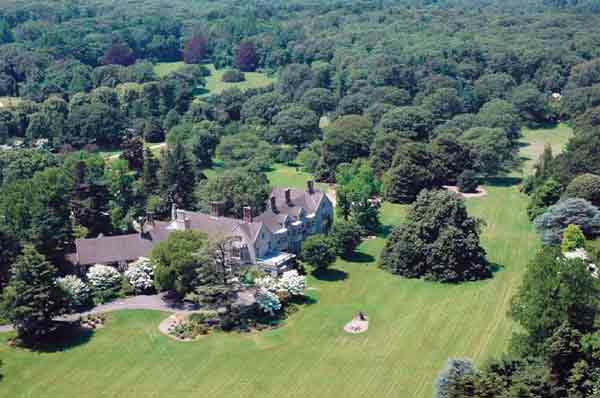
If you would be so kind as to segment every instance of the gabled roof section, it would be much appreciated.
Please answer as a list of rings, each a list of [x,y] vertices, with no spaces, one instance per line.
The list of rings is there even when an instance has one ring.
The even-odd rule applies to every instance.
[[[276,198],[276,212],[282,213],[297,217],[300,213],[300,209],[304,209],[307,214],[311,214],[317,211],[325,195],[322,191],[315,189],[312,194],[305,190],[276,187],[273,190],[270,196]],[[290,189],[290,203],[286,203],[286,195],[285,193],[287,189]]]
[[[82,265],[103,264],[124,261],[132,261],[147,255],[151,250],[155,242],[150,238],[143,238],[139,233],[118,236],[102,237],[91,239],[84,239],[76,240],[77,262]]]
[[[286,228],[286,222],[290,219],[289,215],[280,213],[276,213],[271,210],[272,209],[268,209],[263,213],[254,219],[261,222],[273,233],[278,231],[283,228]]]

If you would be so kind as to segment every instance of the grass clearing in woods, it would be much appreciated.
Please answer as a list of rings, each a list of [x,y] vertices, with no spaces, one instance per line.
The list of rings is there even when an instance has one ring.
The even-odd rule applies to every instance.
[[[211,75],[206,77],[206,92],[202,95],[217,94],[228,88],[232,88],[236,87],[242,90],[245,90],[251,88],[258,88],[263,87],[275,82],[275,78],[271,77],[264,73],[258,72],[244,72],[246,81],[234,83],[227,83],[222,81],[222,75],[226,69],[216,69],[213,64],[204,64],[204,66],[210,70]],[[159,63],[155,64],[154,70],[158,77],[163,77],[174,71],[175,71],[184,66],[184,62],[172,62],[168,63]]]

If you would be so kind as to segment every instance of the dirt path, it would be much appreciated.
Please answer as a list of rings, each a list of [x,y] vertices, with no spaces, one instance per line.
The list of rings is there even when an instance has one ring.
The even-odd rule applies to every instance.
[[[156,295],[144,295],[136,296],[99,305],[88,311],[67,315],[57,319],[62,320],[73,321],[85,316],[95,314],[121,310],[133,310],[137,309],[162,311],[176,313],[181,313],[185,314],[197,311],[197,308],[191,305],[183,305],[169,300],[165,298],[164,294]],[[12,325],[0,325],[0,333],[10,332],[14,330]]]

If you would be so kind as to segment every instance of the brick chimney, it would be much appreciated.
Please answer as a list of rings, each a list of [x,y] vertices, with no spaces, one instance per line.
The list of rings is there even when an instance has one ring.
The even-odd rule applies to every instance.
[[[276,198],[277,197],[274,196],[270,197],[270,206],[272,211],[275,212],[277,209]]]
[[[286,203],[288,206],[292,204],[291,197],[291,190],[288,188],[286,188],[285,191],[285,199]]]
[[[252,208],[248,206],[244,206],[246,207],[243,207],[243,221],[246,223],[253,223]]]
[[[313,194],[315,193],[314,185],[314,181],[312,180],[308,180],[307,183],[308,193],[312,195]]]

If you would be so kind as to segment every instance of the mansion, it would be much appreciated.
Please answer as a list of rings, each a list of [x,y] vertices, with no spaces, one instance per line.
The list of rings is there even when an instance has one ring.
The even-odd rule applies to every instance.
[[[311,235],[328,232],[333,222],[333,206],[326,194],[315,188],[313,181],[308,181],[306,189],[274,188],[269,198],[266,211],[254,218],[251,207],[243,207],[243,219],[224,217],[222,203],[212,202],[210,214],[188,211],[173,207],[170,221],[161,221],[149,220],[138,228],[138,233],[116,236],[101,236],[96,238],[75,240],[76,252],[69,255],[69,260],[76,266],[85,267],[97,264],[114,264],[121,267],[141,257],[147,257],[156,243],[167,239],[171,232],[191,230],[206,233],[210,238],[226,240],[228,256],[245,265],[261,265],[269,272],[279,272],[299,253],[304,239]]]

